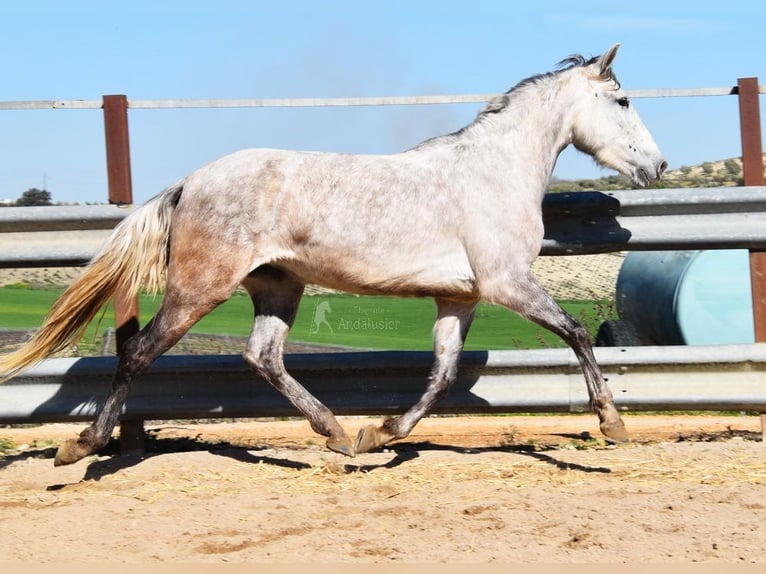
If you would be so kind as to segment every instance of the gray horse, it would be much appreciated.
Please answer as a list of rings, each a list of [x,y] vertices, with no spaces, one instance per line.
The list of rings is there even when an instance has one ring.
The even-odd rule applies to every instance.
[[[564,60],[556,71],[531,77],[491,100],[471,124],[454,133],[431,139],[401,154],[373,156],[256,149],[234,153],[197,170],[132,213],[117,228],[86,271],[55,304],[42,326],[24,347],[0,360],[0,371],[6,379],[79,338],[88,323],[115,292],[164,291],[163,303],[154,318],[124,345],[110,395],[92,425],[60,447],[55,464],[71,464],[103,447],[112,433],[133,380],[186,333],[190,327],[243,286],[251,296],[257,314],[244,357],[247,363],[294,404],[333,450],[351,456],[406,436],[455,381],[462,346],[479,300],[509,308],[564,338],[579,358],[593,411],[599,417],[601,430],[610,440],[623,441],[629,438],[596,361],[585,329],[555,303],[534,277],[529,267],[540,251],[543,234],[541,202],[559,153],[570,144],[592,156],[598,163],[630,177],[636,185],[647,186],[659,178],[667,164],[611,70],[619,44],[598,58],[574,56]],[[362,429],[352,441],[330,411],[284,370],[282,350],[306,284],[310,283],[361,294],[434,297],[438,313],[433,332],[435,361],[427,387],[419,401],[402,415]]]

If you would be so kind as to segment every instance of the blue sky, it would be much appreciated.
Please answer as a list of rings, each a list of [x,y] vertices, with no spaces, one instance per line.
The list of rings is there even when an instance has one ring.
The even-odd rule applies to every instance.
[[[3,3],[0,9],[0,101],[66,99],[99,100],[103,94],[125,94],[131,99],[266,98],[500,93],[530,75],[551,70],[559,60],[571,54],[598,55],[615,42],[623,43],[614,68],[626,89],[721,87],[735,85],[738,77],[758,76],[761,84],[766,84],[766,3],[734,0],[723,2],[648,0],[636,2],[548,0],[544,2],[427,0],[346,1],[136,0],[129,2],[29,0]],[[180,177],[215,158],[245,147],[272,147],[365,153],[388,153],[405,149],[431,136],[453,131],[471,121],[481,104],[326,109],[131,110],[130,122],[134,199],[141,203]],[[104,202],[107,195],[102,115],[99,110],[0,111],[0,198],[16,198],[28,188],[44,186],[61,202]],[[639,99],[634,103],[673,168],[741,155],[736,97]],[[554,174],[563,178],[597,177],[610,174],[581,154],[567,149]]]

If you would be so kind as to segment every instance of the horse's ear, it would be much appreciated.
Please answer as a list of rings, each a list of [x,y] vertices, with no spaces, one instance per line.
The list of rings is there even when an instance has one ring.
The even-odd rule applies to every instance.
[[[495,97],[491,99],[484,109],[479,113],[481,114],[497,113],[501,111],[507,107],[510,99],[507,93]]]
[[[606,53],[599,59],[600,65],[600,71],[599,75],[604,78],[611,78],[613,75],[611,70],[612,64],[616,56],[618,50],[621,44],[620,43],[616,43],[608,49]]]

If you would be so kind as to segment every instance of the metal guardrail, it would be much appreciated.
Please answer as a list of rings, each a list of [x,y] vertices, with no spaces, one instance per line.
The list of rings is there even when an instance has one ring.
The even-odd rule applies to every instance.
[[[52,206],[0,208],[0,268],[45,267],[77,266],[88,262],[97,252],[117,224],[138,206],[92,205],[88,206]]]
[[[747,187],[662,189],[547,194],[543,203],[543,215],[545,226],[545,237],[542,251],[543,255],[561,255],[620,251],[741,248],[757,250],[766,248],[766,187]]]
[[[626,411],[663,410],[747,410],[766,412],[766,344],[728,346],[599,348],[595,352],[613,391],[617,407]],[[285,398],[253,373],[239,356],[163,356],[132,387],[124,412],[124,418],[144,420],[273,416],[294,416],[298,414]],[[464,352],[457,382],[435,410],[440,413],[585,412],[589,398],[575,355],[569,348],[543,350]],[[423,388],[432,362],[432,353],[388,351],[286,355],[286,367],[313,393],[339,415],[382,415],[400,413],[416,402]],[[108,392],[117,359],[112,357],[50,359],[0,386],[0,423],[71,421],[91,419]]]
[[[562,255],[637,250],[747,248],[753,250],[766,250],[766,187],[734,187],[730,188],[695,188],[547,194],[543,202],[545,233],[542,255]],[[135,208],[108,205],[81,206],[16,207],[0,209],[0,268],[81,265],[92,258],[113,227]]]

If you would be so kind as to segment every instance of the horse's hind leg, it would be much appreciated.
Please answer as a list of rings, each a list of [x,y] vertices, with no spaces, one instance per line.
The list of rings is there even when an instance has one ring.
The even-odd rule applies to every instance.
[[[507,307],[558,335],[571,347],[578,359],[584,376],[589,397],[590,408],[599,418],[601,431],[608,439],[618,442],[625,442],[630,439],[623,422],[614,404],[612,394],[607,385],[594,356],[589,336],[583,325],[563,310],[530,273],[523,279],[515,282],[514,288],[492,296],[491,301]]]
[[[132,382],[158,357],[173,346],[196,322],[230,296],[246,271],[240,271],[236,263],[226,265],[218,259],[214,267],[209,260],[218,257],[215,253],[206,261],[201,253],[196,251],[193,258],[187,253],[181,253],[181,247],[176,247],[168,273],[168,281],[163,301],[155,317],[137,334],[127,340],[122,349],[110,393],[104,404],[100,406],[95,422],[83,431],[78,438],[67,441],[59,448],[55,461],[56,465],[71,464],[97,451],[107,443],[119,418]]]
[[[73,463],[97,451],[106,445],[118,420],[132,382],[158,357],[170,348],[187,332],[190,327],[221,301],[211,302],[198,297],[195,303],[182,304],[173,302],[174,296],[172,292],[168,292],[158,313],[139,333],[127,340],[121,353],[109,396],[99,410],[94,423],[83,431],[77,439],[70,439],[59,448],[55,461],[56,466]]]
[[[438,313],[433,332],[435,360],[426,390],[418,402],[401,416],[385,420],[380,427],[372,425],[360,429],[354,447],[357,453],[367,452],[394,440],[406,437],[418,423],[448,391],[456,379],[460,357],[466,336],[472,322],[476,306],[476,301],[461,302],[436,299]]]
[[[295,316],[305,285],[281,270],[265,267],[254,271],[242,284],[251,296],[255,309],[255,321],[244,358],[253,369],[288,399],[308,420],[313,430],[327,439],[327,448],[348,456],[354,456],[353,444],[329,409],[317,399],[286,371],[283,360],[284,345]]]

